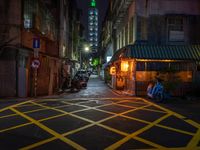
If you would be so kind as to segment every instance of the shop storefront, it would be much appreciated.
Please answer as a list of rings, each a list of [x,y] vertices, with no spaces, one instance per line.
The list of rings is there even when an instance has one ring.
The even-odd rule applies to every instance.
[[[115,67],[115,74],[110,72],[111,76],[111,84],[114,89],[120,90],[128,94],[140,96],[138,95],[146,95],[146,89],[149,82],[154,81],[156,76],[160,76],[165,82],[167,89],[172,91],[174,95],[182,95],[190,91],[191,89],[192,82],[195,82],[196,77],[197,67],[196,63],[200,57],[200,47],[196,46],[163,46],[141,45],[132,45],[121,49],[115,53],[111,61],[110,70]]]

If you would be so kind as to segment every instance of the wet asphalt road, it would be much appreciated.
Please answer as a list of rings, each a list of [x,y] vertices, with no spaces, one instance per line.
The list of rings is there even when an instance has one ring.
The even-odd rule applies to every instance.
[[[27,100],[15,103],[12,105],[6,105],[0,109],[0,149],[5,150],[25,149],[44,150],[67,150],[76,149],[80,150],[84,149],[95,150],[100,150],[105,149],[110,150],[117,149],[121,150],[136,149],[171,149],[196,150],[200,149],[200,124],[190,118],[175,111],[175,108],[172,112],[169,103],[159,105],[145,99],[136,97],[129,97],[117,94],[105,85],[104,82],[96,78],[90,78],[87,89],[84,89],[77,93],[69,93],[67,92],[59,96],[55,96],[52,98],[40,98],[33,100]]]
[[[62,96],[65,98],[107,98],[112,97],[110,98],[117,97],[124,97],[121,95],[117,94],[117,93],[112,91],[109,87],[105,85],[105,82],[101,80],[95,75],[91,75],[89,82],[88,80],[88,84],[87,88],[80,90],[82,91],[71,93],[72,92],[67,92]]]

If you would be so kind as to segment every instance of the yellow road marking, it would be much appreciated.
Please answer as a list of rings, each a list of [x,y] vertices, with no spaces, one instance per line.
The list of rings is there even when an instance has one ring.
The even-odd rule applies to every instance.
[[[33,123],[26,123],[24,124],[23,124],[11,127],[6,129],[0,130],[0,133],[11,130],[19,128],[27,125],[31,124]],[[67,114],[61,114],[53,116],[38,120],[40,122],[48,120],[59,117],[66,115]],[[78,110],[71,112],[72,113],[83,111],[81,110]],[[46,110],[48,108],[43,108],[43,110]],[[19,114],[14,114],[16,116]],[[87,110],[88,109],[83,109],[83,110]],[[29,112],[24,113],[26,114]],[[32,112],[31,110],[30,112]],[[35,113],[35,110],[34,111]]]
[[[52,119],[64,116],[67,114],[60,114],[58,115],[57,115],[49,117],[43,119],[37,120],[40,122]]]
[[[144,108],[141,110],[146,110],[154,112],[163,113],[168,113],[166,112],[157,110],[147,109],[149,108]],[[117,105],[126,107],[131,108],[137,108],[138,106],[133,107],[135,106],[129,106],[122,104],[119,103],[115,105]],[[152,105],[147,104],[143,106],[148,106],[146,105],[150,106]],[[139,107],[140,107],[140,106],[139,105]]]
[[[149,105],[139,106],[141,107],[135,107],[127,106],[125,105],[127,107],[132,108],[131,110],[121,113],[111,113],[111,112],[99,109],[97,107],[93,107],[93,109],[103,112],[117,115],[118,116],[124,117],[129,119],[138,121],[143,123],[150,124],[152,123],[150,122],[136,118],[131,117],[123,115],[126,113],[138,110],[143,110],[147,107],[151,106],[151,103],[147,104]],[[194,133],[192,133],[182,130],[166,126],[158,124],[155,125],[159,127],[160,127],[173,131],[178,132],[183,134],[192,135],[193,137]],[[115,103],[115,104],[120,106],[124,106],[124,105],[118,104],[122,102],[117,102],[119,103]],[[85,106],[80,104],[75,104],[75,105],[80,106]],[[97,106],[100,107],[105,107],[103,106]],[[163,113],[168,113],[166,112],[160,112]]]
[[[131,110],[129,110],[125,112],[117,114],[118,113],[112,113],[115,114],[115,115],[104,119],[97,122],[93,122],[92,120],[93,123],[92,124],[100,126],[110,131],[120,134],[124,136],[128,136],[130,135],[126,133],[121,131],[105,125],[99,123],[105,122],[103,121],[109,120],[115,117],[122,115],[122,114],[137,110],[138,109],[150,106],[148,105],[146,106],[141,106],[140,108],[136,108]],[[157,144],[153,144],[154,146],[157,145],[157,147],[163,147]],[[147,144],[152,144],[150,142]],[[81,116],[80,120],[82,118]],[[150,121],[149,124],[151,124]],[[98,110],[100,109],[95,109]],[[134,119],[136,118],[131,118]],[[104,112],[106,112],[105,110]]]
[[[39,108],[41,109],[38,109],[27,111],[22,112],[26,114],[28,113],[31,113],[43,110],[47,110],[49,108]],[[3,118],[12,117],[13,116],[17,116],[17,114],[11,114],[9,115],[1,116],[0,119]],[[70,105],[65,105],[63,106],[58,106],[54,108],[60,108],[65,107]]]
[[[184,131],[177,129],[161,125],[157,125],[155,126],[163,127],[163,128],[178,132],[190,135],[194,135],[195,134],[185,131]],[[101,105],[102,106],[92,107],[91,107],[83,105],[77,104],[73,104],[76,105],[81,106],[88,107],[89,110],[91,108],[94,109],[101,111],[103,111],[96,108],[100,107],[105,107]],[[78,117],[79,119],[83,119],[86,121],[90,121],[91,120],[85,120],[86,119],[82,117],[80,117],[82,118]],[[104,104],[106,105],[110,105],[115,104],[117,103],[108,103],[110,104]],[[153,105],[155,104],[150,102],[149,102],[150,105],[154,104]],[[122,101],[118,102],[118,103],[122,103]],[[123,114],[117,114],[119,116]],[[149,106],[147,105],[148,106],[144,106],[144,108]],[[105,112],[109,113],[110,112],[104,111]],[[168,113],[172,111],[167,111]],[[142,109],[140,106],[139,109]],[[163,110],[162,106],[161,109],[162,110]],[[129,111],[133,111],[135,110],[131,110]],[[133,118],[134,120],[136,119],[134,118]],[[76,117],[78,116],[73,116]],[[142,120],[137,120],[140,121]],[[127,113],[126,111],[125,113]],[[116,114],[115,112],[114,114]],[[132,118],[131,116],[130,118]],[[147,123],[146,121],[145,123]],[[148,123],[149,125],[149,122]]]
[[[141,109],[143,110],[147,110],[160,113],[167,113],[167,112],[159,110],[156,110],[144,107],[144,108]],[[133,102],[135,103],[128,101],[126,101],[134,104],[143,104],[144,106],[149,105],[147,106],[152,106],[152,104],[150,103],[143,103]],[[139,106],[130,106],[123,104],[120,103],[122,102],[118,103],[117,104],[117,105],[126,106],[127,107],[134,108],[141,107]]]
[[[34,106],[33,104],[23,104],[16,107],[20,108],[23,107]]]
[[[144,139],[137,136],[136,135],[133,139],[137,140],[141,142],[151,146],[154,147],[159,148],[161,146],[157,144],[150,141]],[[149,150],[149,149],[148,148],[148,150]]]
[[[0,130],[0,133],[4,132],[15,129],[28,125],[33,123],[28,122],[30,123],[21,124],[13,127],[11,127],[6,129]]]
[[[54,137],[52,138],[51,138],[38,142],[28,146],[22,148],[19,150],[28,150],[39,146],[45,144],[54,140],[58,138]],[[65,137],[66,136],[77,132],[83,130],[92,126],[94,125],[92,124],[88,124],[90,125],[87,125],[83,127],[73,130],[70,131],[66,133],[62,134],[61,135]]]
[[[39,146],[50,142],[56,139],[57,139],[57,137],[53,137],[48,139],[47,139],[33,144],[19,149],[22,150],[30,150],[31,149]]]
[[[68,113],[64,111],[66,115],[67,114],[68,114],[80,119],[87,121],[91,123],[93,123],[86,126],[79,128],[75,130],[70,131],[62,135],[66,135],[70,134],[75,133],[89,127],[94,125],[98,125],[103,127],[111,131],[119,133],[118,130],[111,128],[101,124],[100,123],[106,120],[108,120],[117,116],[122,116],[124,115],[115,113],[109,112],[106,113],[117,114],[108,118],[106,118],[97,122],[92,121],[76,115],[70,113],[75,113],[73,112]],[[79,102],[75,104],[76,103],[65,102],[72,105],[82,106],[88,108],[84,110],[94,109],[101,111],[102,111],[102,110],[99,110],[98,107],[103,107],[104,105],[97,106],[95,107],[91,107],[83,105],[81,105],[79,104],[84,102]],[[170,114],[174,114],[175,113],[171,111],[153,103],[147,101],[147,103],[163,110]],[[159,126],[166,128],[179,132],[183,132],[187,134],[191,134],[191,133],[184,131],[176,129],[164,126],[156,124],[154,125]],[[196,126],[196,128],[199,124],[190,120],[185,120],[194,126]],[[176,116],[180,117],[180,119],[184,119],[185,117],[175,112]],[[149,145],[156,145],[158,149],[160,146],[160,145],[155,144],[150,142]],[[105,106],[110,105],[116,104],[116,102],[113,103],[105,104]],[[60,111],[59,110],[55,108],[48,107],[48,109],[52,109],[58,111]],[[127,133],[120,132],[125,135]],[[166,148],[161,146],[162,148],[163,149],[165,149]],[[123,102],[121,101],[117,102],[119,103]],[[134,109],[133,109],[129,111],[134,111]],[[130,118],[135,119],[137,118],[134,118],[130,117]],[[94,98],[90,99],[93,100],[94,100]],[[102,98],[100,99],[104,99],[106,98]],[[119,98],[120,100],[123,98]],[[127,99],[123,101],[127,101]],[[79,111],[83,111],[83,110],[79,110]],[[146,102],[145,100],[142,101]],[[40,106],[44,107],[43,105]],[[103,110],[104,111],[102,112],[107,112],[105,111]],[[149,124],[152,125],[152,124],[153,123]],[[47,108],[46,105],[45,107]],[[123,112],[126,113],[128,112]],[[146,130],[142,131],[143,132]],[[109,97],[108,99],[110,99]],[[146,109],[145,107],[144,109]],[[127,117],[126,115],[125,117]],[[139,129],[138,131],[140,131]],[[146,142],[148,142],[147,140]],[[36,104],[37,106],[37,103]],[[55,138],[56,140],[56,137]]]
[[[141,129],[133,133],[126,137],[121,140],[120,140],[112,145],[106,148],[105,150],[112,150],[117,148],[122,145],[122,144],[126,142],[130,139],[141,133],[142,133],[147,130],[154,126],[156,124],[165,119],[171,115],[173,114],[166,114],[166,115],[162,117],[148,125]],[[167,147],[160,146],[158,147],[157,148],[163,149]]]
[[[10,108],[11,110],[23,117],[32,122],[39,127],[43,129],[52,135],[56,137],[66,143],[77,149],[84,150],[86,149],[76,143],[72,141],[71,140],[64,137],[60,134],[49,128],[36,120],[35,120],[28,116],[23,113],[19,112],[20,111],[13,109],[15,108]]]
[[[200,150],[196,147],[195,149],[188,149],[185,147],[182,147],[178,148],[167,148],[167,150]]]
[[[192,139],[188,144],[187,147],[189,149],[194,149],[196,146],[197,148],[197,146],[200,141],[200,126],[196,134],[195,133],[195,137],[194,135]]]
[[[185,116],[182,115],[168,109],[158,105],[154,103],[151,104],[155,106],[156,106],[156,107],[161,109],[169,113],[171,113],[178,118],[182,120],[195,127],[199,128],[200,126],[200,124],[199,124],[194,121],[189,120],[191,119],[185,119]],[[148,102],[149,103],[152,103],[150,102],[149,102],[148,101],[144,99],[144,101]]]
[[[178,129],[166,126],[158,124],[154,125],[165,129],[166,129],[177,132],[184,134],[190,135],[193,136],[196,134],[190,132]]]
[[[30,102],[32,100],[28,100],[30,101],[27,101],[19,103],[12,105],[6,107],[2,109],[0,109],[0,112],[2,112],[9,109],[9,108],[16,107],[16,106],[24,104]]]
[[[10,117],[18,115],[16,114],[11,114],[9,115],[1,116],[0,119]]]
[[[190,124],[197,128],[200,128],[200,124],[192,120],[188,119],[186,120],[184,121],[186,121]]]

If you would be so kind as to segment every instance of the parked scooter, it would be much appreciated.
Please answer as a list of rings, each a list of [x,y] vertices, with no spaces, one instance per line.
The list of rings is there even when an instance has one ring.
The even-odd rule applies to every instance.
[[[162,80],[158,78],[157,79],[157,80],[154,86],[152,82],[150,83],[149,84],[147,88],[147,96],[152,99],[156,102],[163,102],[165,100],[165,96],[164,87],[162,83]]]
[[[76,91],[80,91],[81,88],[86,88],[87,86],[87,81],[86,80],[83,76],[77,75],[76,74],[72,80],[71,85],[71,90],[72,92],[76,90]]]
[[[71,79],[69,75],[68,77],[64,78],[64,81],[62,85],[62,91],[63,91],[70,88],[70,83]]]
[[[83,87],[81,87],[81,83],[79,77],[78,76],[74,76],[74,77],[71,82],[71,92],[74,92],[76,90],[77,91],[81,91],[79,90]]]
[[[87,86],[87,82],[88,80],[83,76],[78,76],[80,83],[80,84],[82,88],[86,88]]]

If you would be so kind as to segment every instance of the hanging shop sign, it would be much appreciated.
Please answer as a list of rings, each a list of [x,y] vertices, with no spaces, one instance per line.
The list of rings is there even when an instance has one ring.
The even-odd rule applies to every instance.
[[[116,75],[116,66],[115,68],[114,66],[110,68],[110,75]]]

